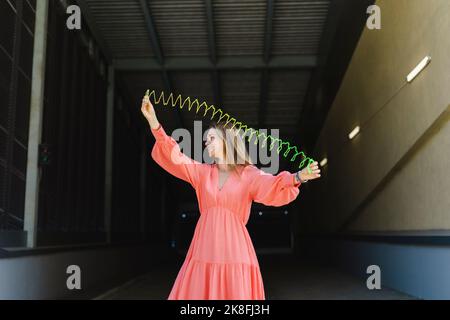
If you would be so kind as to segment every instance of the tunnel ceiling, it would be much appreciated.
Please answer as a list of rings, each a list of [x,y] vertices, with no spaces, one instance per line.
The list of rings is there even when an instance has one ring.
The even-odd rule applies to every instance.
[[[323,78],[323,69],[332,49],[343,15],[349,15],[349,1],[307,0],[153,0],[77,0],[87,21],[101,47],[118,72],[118,83],[131,99],[130,103],[138,105],[146,89],[150,88],[197,98],[220,107],[238,120],[255,128],[280,128],[280,138],[295,142],[301,133],[300,127],[311,112],[321,113],[313,124],[320,129],[328,109],[313,108]],[[192,130],[193,120],[202,118],[186,110],[162,110],[157,113],[167,129],[183,126]],[[305,137],[300,142],[311,146],[316,138],[311,131],[313,135]],[[135,108],[137,120],[139,108]]]

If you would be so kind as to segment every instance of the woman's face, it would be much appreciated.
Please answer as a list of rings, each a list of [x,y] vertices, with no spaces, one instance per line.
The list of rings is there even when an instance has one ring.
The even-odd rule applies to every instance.
[[[219,135],[218,131],[214,128],[210,128],[207,133],[205,145],[206,148],[210,157],[213,158],[223,159],[223,142]]]

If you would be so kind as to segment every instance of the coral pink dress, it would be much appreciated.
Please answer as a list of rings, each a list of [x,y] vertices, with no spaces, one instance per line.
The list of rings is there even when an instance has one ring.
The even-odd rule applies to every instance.
[[[265,296],[263,282],[256,254],[246,226],[250,213],[252,200],[270,206],[280,206],[288,204],[298,196],[300,183],[295,183],[294,174],[284,170],[276,175],[269,174],[252,165],[244,166],[242,171],[230,173],[222,187],[219,191],[219,173],[217,165],[198,162],[182,153],[177,142],[160,127],[151,130],[156,140],[151,153],[152,158],[164,169],[171,174],[189,183],[195,190],[199,205],[200,215],[187,255],[174,283],[168,299],[191,300],[264,300]]]

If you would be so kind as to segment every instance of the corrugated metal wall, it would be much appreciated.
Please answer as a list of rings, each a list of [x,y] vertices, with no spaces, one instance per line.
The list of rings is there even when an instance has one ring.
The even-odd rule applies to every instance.
[[[107,81],[105,63],[86,28],[76,32],[70,30],[65,27],[67,15],[58,2],[50,1],[49,14],[47,60],[42,143],[50,150],[49,163],[41,165],[38,240],[38,244],[60,244],[64,242],[78,242],[102,240],[104,229],[104,216],[103,207],[104,199],[105,123],[106,97]]]
[[[24,206],[28,135],[29,114],[31,87],[31,72],[32,66],[35,1],[16,1],[2,0],[0,4],[0,230],[22,230],[24,221]]]

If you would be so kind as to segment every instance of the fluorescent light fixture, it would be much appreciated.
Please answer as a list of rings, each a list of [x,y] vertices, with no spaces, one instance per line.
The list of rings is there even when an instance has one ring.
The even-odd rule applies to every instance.
[[[413,79],[429,64],[431,60],[431,58],[430,56],[426,56],[408,75],[406,79],[408,83],[412,82]]]
[[[327,164],[327,158],[323,158],[320,162],[320,166],[323,167]]]
[[[348,136],[350,140],[354,138],[360,131],[360,127],[358,125],[357,128],[356,126]]]

